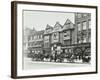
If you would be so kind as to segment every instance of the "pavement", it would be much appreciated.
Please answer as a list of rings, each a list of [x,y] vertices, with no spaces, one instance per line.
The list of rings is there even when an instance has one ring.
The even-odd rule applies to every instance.
[[[90,64],[84,63],[65,63],[51,62],[44,62],[36,61],[32,61],[32,59],[30,58],[25,57],[24,60],[24,65],[23,66],[25,70],[34,69],[44,69],[57,68],[70,67],[85,67],[90,66]]]

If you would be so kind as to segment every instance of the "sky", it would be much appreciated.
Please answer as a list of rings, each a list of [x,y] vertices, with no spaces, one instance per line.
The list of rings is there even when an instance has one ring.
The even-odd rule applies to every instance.
[[[23,20],[24,28],[28,27],[27,28],[33,29],[33,26],[37,31],[42,30],[44,30],[45,29],[47,24],[48,24],[53,27],[55,27],[53,26],[57,23],[55,22],[59,22],[62,26],[66,21],[67,19],[71,19],[69,20],[72,21],[74,24],[74,18],[75,20],[74,16],[75,17],[74,13],[64,12],[55,12],[47,11],[49,12],[45,11],[36,11],[32,10],[34,11],[24,10],[23,13],[23,18],[24,22]]]

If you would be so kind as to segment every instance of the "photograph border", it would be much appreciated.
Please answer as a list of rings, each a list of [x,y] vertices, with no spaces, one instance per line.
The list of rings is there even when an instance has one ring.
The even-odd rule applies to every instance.
[[[98,14],[98,7],[96,6],[84,5],[80,5],[66,4],[53,3],[49,3],[35,2],[20,1],[12,1],[11,4],[11,78],[17,79],[20,78],[30,78],[35,77],[33,78],[38,77],[46,77],[55,76],[59,76],[74,75],[89,74],[93,74],[98,73],[98,55],[97,50],[98,52],[98,46],[97,48],[98,44],[98,16],[97,18]],[[31,4],[36,5],[40,5],[53,6],[66,7],[70,7],[85,8],[92,8],[96,9],[96,71],[92,72],[86,72],[74,73],[70,73],[56,74],[38,75],[23,76],[17,76],[17,4],[24,4],[31,5],[29,4],[33,5]]]

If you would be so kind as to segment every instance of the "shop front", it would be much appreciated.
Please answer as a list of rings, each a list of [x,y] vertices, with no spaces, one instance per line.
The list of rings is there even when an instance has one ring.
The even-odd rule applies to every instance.
[[[90,62],[91,56],[91,44],[89,43],[81,43],[83,44],[79,44],[75,45],[74,51],[73,51],[76,58],[77,63],[78,61],[83,62]]]

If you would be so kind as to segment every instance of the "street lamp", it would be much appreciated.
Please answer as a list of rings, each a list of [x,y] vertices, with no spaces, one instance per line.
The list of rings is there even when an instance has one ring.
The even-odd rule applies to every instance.
[[[55,44],[53,48],[53,50],[55,51],[55,55],[54,58],[55,56],[54,60],[56,63],[57,55],[57,45]]]

